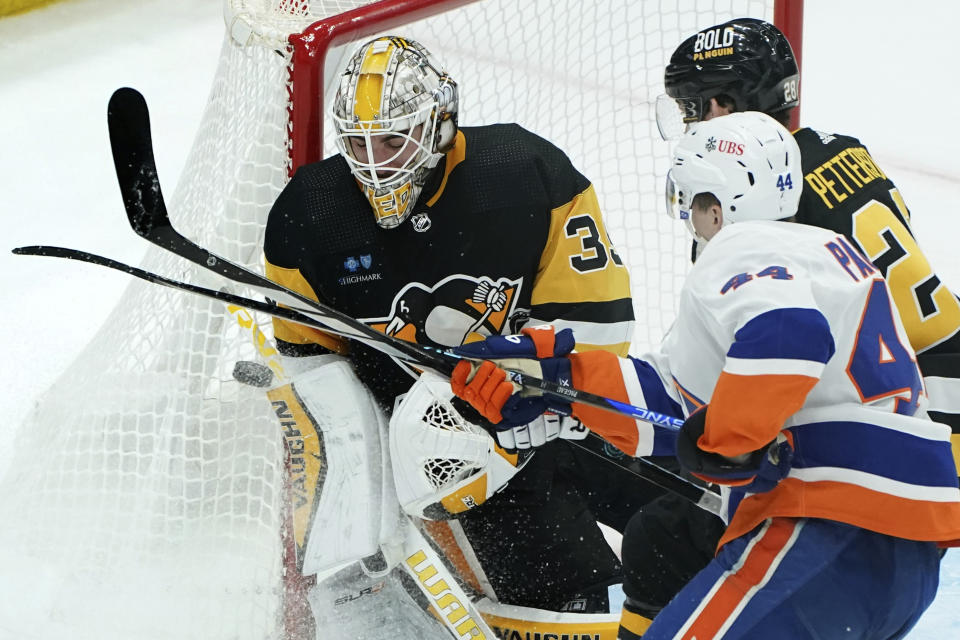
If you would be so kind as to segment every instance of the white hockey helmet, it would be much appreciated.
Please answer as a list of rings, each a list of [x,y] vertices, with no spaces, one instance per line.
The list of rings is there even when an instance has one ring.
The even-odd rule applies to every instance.
[[[770,116],[759,112],[738,112],[693,124],[674,150],[672,165],[667,176],[666,194],[668,210],[674,218],[684,220],[698,242],[705,242],[694,230],[691,219],[691,208],[694,197],[702,193],[711,193],[719,200],[723,213],[723,225],[750,220],[779,220],[793,216],[797,210],[803,184],[799,147],[790,132]]]
[[[444,520],[482,504],[512,478],[532,455],[530,451],[513,454],[506,453],[484,429],[466,420],[451,403],[454,396],[448,380],[426,371],[399,401],[392,415],[389,428],[390,453],[398,499],[406,513],[431,520]]]
[[[416,41],[386,35],[363,44],[350,60],[340,79],[340,85],[331,109],[338,150],[347,162],[373,209],[378,224],[386,229],[398,226],[409,216],[430,172],[453,144],[457,129],[458,97],[457,85],[433,60],[429,52]],[[366,152],[379,148],[389,137],[388,157],[376,157]]]

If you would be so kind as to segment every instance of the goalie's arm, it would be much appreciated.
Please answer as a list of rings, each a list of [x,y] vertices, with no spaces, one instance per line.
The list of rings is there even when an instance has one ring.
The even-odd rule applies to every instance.
[[[345,354],[349,351],[347,339],[310,327],[279,318],[273,318],[274,335],[281,353],[287,356],[316,355],[325,352]],[[273,264],[268,257],[265,262],[266,266],[266,276],[271,280],[315,300],[319,300],[318,296],[298,269],[280,267]]]
[[[551,210],[546,243],[542,252],[531,296],[531,318],[527,326],[550,323],[559,331],[566,328],[572,329],[577,338],[577,350],[582,351],[600,349],[626,356],[633,334],[634,318],[629,275],[609,240],[594,187],[577,172],[582,188],[569,199]]]

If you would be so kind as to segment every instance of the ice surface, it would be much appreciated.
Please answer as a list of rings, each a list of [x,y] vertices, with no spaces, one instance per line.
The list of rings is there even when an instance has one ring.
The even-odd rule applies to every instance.
[[[0,22],[0,213],[6,236],[0,250],[0,341],[5,365],[0,399],[0,471],[4,466],[13,432],[37,398],[76,355],[102,323],[129,280],[126,276],[91,266],[10,255],[11,247],[38,243],[76,246],[136,264],[146,246],[126,228],[112,167],[105,118],[107,98],[115,88],[128,84],[142,90],[151,106],[159,171],[170,195],[189,150],[216,68],[223,27],[220,0],[73,0]],[[937,3],[937,17],[899,0],[807,0],[803,61],[803,124],[858,136],[898,185],[912,212],[916,234],[943,280],[955,289],[960,288],[960,262],[955,255],[960,222],[960,156],[955,150],[959,138],[949,123],[960,100],[960,89],[949,73],[955,56],[953,30],[960,7]],[[960,550],[946,555],[938,599],[908,638],[918,640],[960,637]],[[4,585],[0,570],[0,592],[30,594],[28,585]],[[602,181],[603,170],[591,169],[590,173]],[[2,597],[4,607],[17,605]]]

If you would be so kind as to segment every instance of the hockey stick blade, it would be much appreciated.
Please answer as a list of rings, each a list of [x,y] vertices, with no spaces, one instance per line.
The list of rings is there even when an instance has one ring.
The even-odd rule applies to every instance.
[[[282,288],[265,278],[208,251],[186,238],[174,229],[168,215],[160,184],[154,156],[148,108],[144,96],[134,89],[125,87],[115,91],[110,100],[108,110],[108,126],[116,174],[129,224],[138,235],[159,246],[234,281],[279,292]]]
[[[116,172],[120,185],[124,206],[131,224],[139,235],[150,233],[155,216],[166,219],[167,215],[154,160],[148,113],[146,103],[142,95],[134,89],[125,87],[115,91],[108,102],[108,125]]]

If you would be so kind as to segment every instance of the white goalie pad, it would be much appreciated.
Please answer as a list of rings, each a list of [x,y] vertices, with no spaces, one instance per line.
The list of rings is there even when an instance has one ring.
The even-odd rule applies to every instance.
[[[424,373],[398,403],[391,418],[389,432],[390,453],[398,499],[405,512],[418,517],[434,520],[446,519],[483,503],[506,484],[529,459],[530,453],[522,456],[505,453],[485,430],[463,418],[450,402],[454,396],[448,380],[431,373]]]
[[[288,466],[293,514],[293,532],[303,575],[311,575],[377,553],[381,539],[384,490],[384,459],[381,435],[385,428],[385,419],[368,392],[360,382],[347,360],[336,358],[308,371],[295,375],[292,384],[272,390],[269,395],[283,427],[289,457]]]

